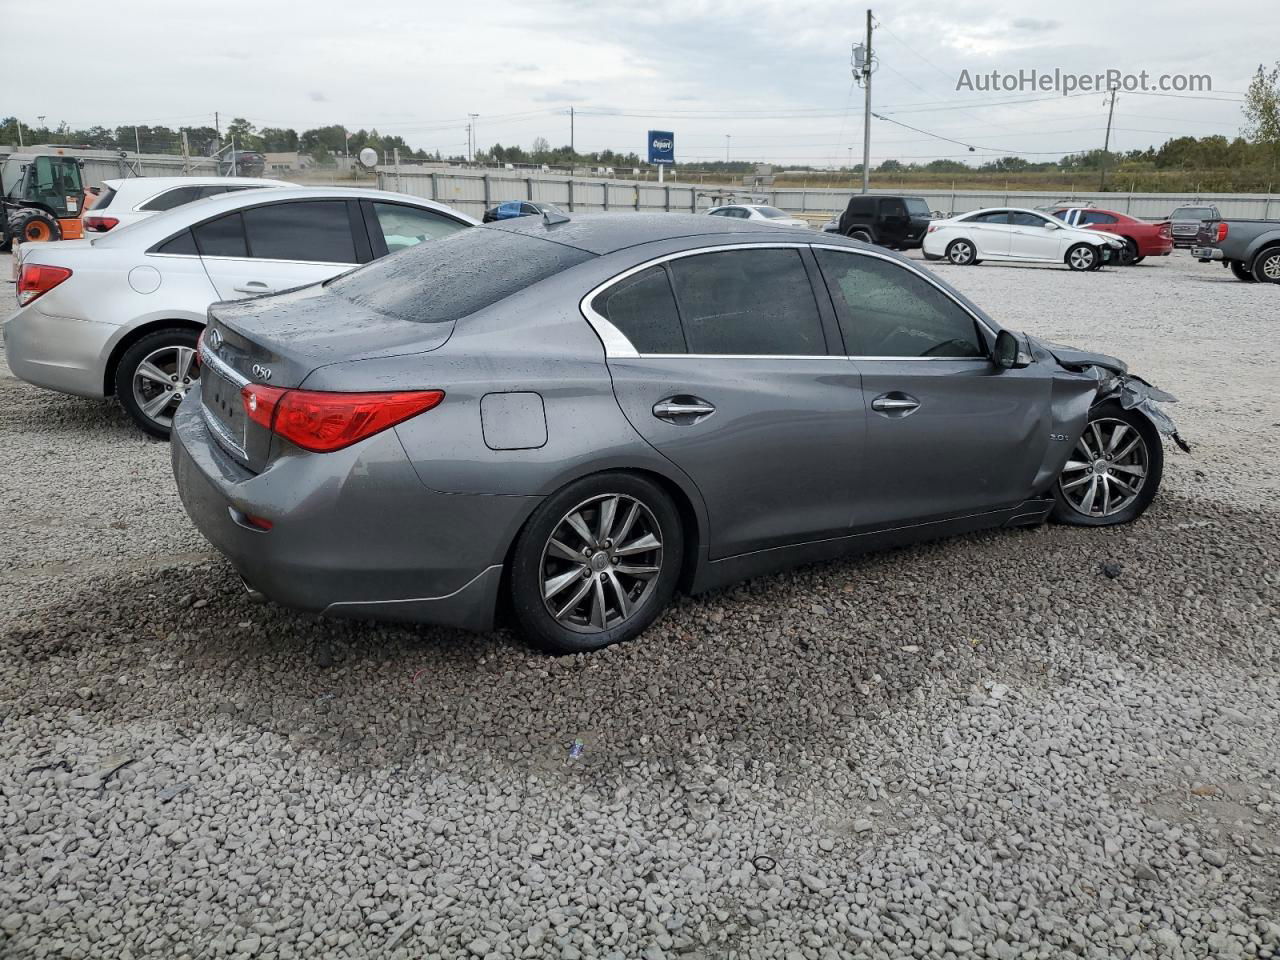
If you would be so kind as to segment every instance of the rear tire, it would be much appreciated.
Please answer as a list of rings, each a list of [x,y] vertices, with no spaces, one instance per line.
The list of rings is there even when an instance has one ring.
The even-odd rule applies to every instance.
[[[680,516],[670,496],[654,482],[631,473],[609,472],[576,480],[548,498],[536,509],[515,542],[510,576],[510,595],[515,618],[523,634],[542,649],[557,653],[586,652],[635,638],[667,608],[679,578],[684,552],[684,535]]]
[[[1080,526],[1110,526],[1131,522],[1143,514],[1158,492],[1163,471],[1163,450],[1159,433],[1149,419],[1137,410],[1125,410],[1117,401],[1106,401],[1091,409],[1088,421],[1052,491],[1055,503],[1050,516],[1056,522]]]
[[[193,361],[198,338],[198,332],[187,328],[174,327],[149,333],[131,345],[121,356],[114,373],[115,394],[128,415],[145,433],[160,439],[169,439],[173,414],[188,391],[198,382],[199,368]]]
[[[52,242],[62,240],[62,232],[58,220],[50,214],[37,208],[22,208],[10,218],[10,229],[12,236],[23,243]]]
[[[1251,271],[1247,268],[1243,262],[1234,260],[1229,262],[1230,269],[1234,276],[1239,280],[1243,282],[1250,283],[1256,282],[1256,279]]]
[[[1087,243],[1078,243],[1070,248],[1065,257],[1065,261],[1069,268],[1078,272],[1087,272],[1098,268],[1101,263],[1101,259],[1096,248]]]
[[[950,262],[956,265],[974,265],[979,262],[976,257],[977,251],[972,242],[966,239],[958,239],[953,241],[948,245],[945,255]]]
[[[1252,274],[1257,282],[1280,283],[1280,247],[1272,247],[1263,250],[1255,256],[1252,267]]]
[[[871,244],[875,244],[872,236],[868,231],[860,229],[854,229],[849,232],[848,238]]]

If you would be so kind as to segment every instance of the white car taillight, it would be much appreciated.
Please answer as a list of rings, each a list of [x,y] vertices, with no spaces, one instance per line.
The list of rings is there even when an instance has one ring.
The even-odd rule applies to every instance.
[[[17,282],[17,298],[20,306],[25,306],[66,280],[72,275],[72,270],[62,267],[23,263]]]

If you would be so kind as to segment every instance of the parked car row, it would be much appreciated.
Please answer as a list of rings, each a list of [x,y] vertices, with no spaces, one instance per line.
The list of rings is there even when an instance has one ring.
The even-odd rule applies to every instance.
[[[40,387],[91,398],[116,397],[140,428],[158,438],[169,435],[174,410],[197,380],[193,362],[197,338],[212,302],[268,294],[324,280],[387,254],[476,224],[472,218],[432,201],[360,188],[297,188],[249,189],[260,184],[245,184],[245,188],[219,193],[163,211],[142,210],[142,219],[88,239],[24,246],[17,280],[18,310],[4,325],[8,365],[17,376]],[[111,198],[107,213],[129,203],[128,190],[141,179],[120,184],[126,199]],[[165,186],[148,195],[170,203],[174,188]],[[206,187],[190,183],[178,189],[202,192]]]

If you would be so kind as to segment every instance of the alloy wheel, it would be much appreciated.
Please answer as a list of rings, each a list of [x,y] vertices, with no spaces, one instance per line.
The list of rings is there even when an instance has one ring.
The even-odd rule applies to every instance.
[[[1273,251],[1264,257],[1259,266],[1259,271],[1264,279],[1271,282],[1280,282],[1280,251]]]
[[[178,405],[198,380],[199,372],[195,362],[196,349],[183,345],[171,345],[158,348],[147,355],[133,373],[133,397],[141,413],[163,427],[171,427],[173,414]]]
[[[1105,418],[1090,422],[1072,452],[1074,457],[1065,464],[1059,480],[1059,486],[1064,498],[1076,512],[1094,519],[1112,516],[1126,509],[1137,499],[1146,481],[1149,465],[1149,455],[1146,444],[1140,432],[1130,424],[1118,419]]]
[[[1070,265],[1077,270],[1087,270],[1093,265],[1096,259],[1096,255],[1090,247],[1081,246],[1072,251],[1070,255]]]
[[[652,596],[663,565],[662,530],[650,508],[632,496],[611,493],[595,496],[575,506],[558,522],[543,549],[540,570],[543,601],[549,614],[563,627],[579,633],[598,633],[613,628],[632,617]]]
[[[974,254],[974,248],[966,241],[956,241],[952,246],[949,252],[949,259],[954,263],[960,265],[965,265],[972,261]]]

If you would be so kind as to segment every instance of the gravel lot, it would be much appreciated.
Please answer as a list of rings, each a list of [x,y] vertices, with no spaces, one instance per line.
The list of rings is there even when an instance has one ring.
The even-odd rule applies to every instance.
[[[595,655],[548,659],[511,637],[314,620],[250,600],[185,518],[170,482],[167,446],[140,438],[114,406],[47,394],[15,380],[0,363],[0,717],[0,955],[7,957],[785,957],[1280,957],[1280,451],[1280,289],[1245,284],[1182,253],[1133,268],[1080,276],[1056,267],[936,268],[1012,327],[1117,355],[1183,401],[1171,409],[1194,454],[1168,451],[1164,492],[1137,525],[1103,532],[1058,527],[990,533],[790,572],[680,603],[640,641]]]

